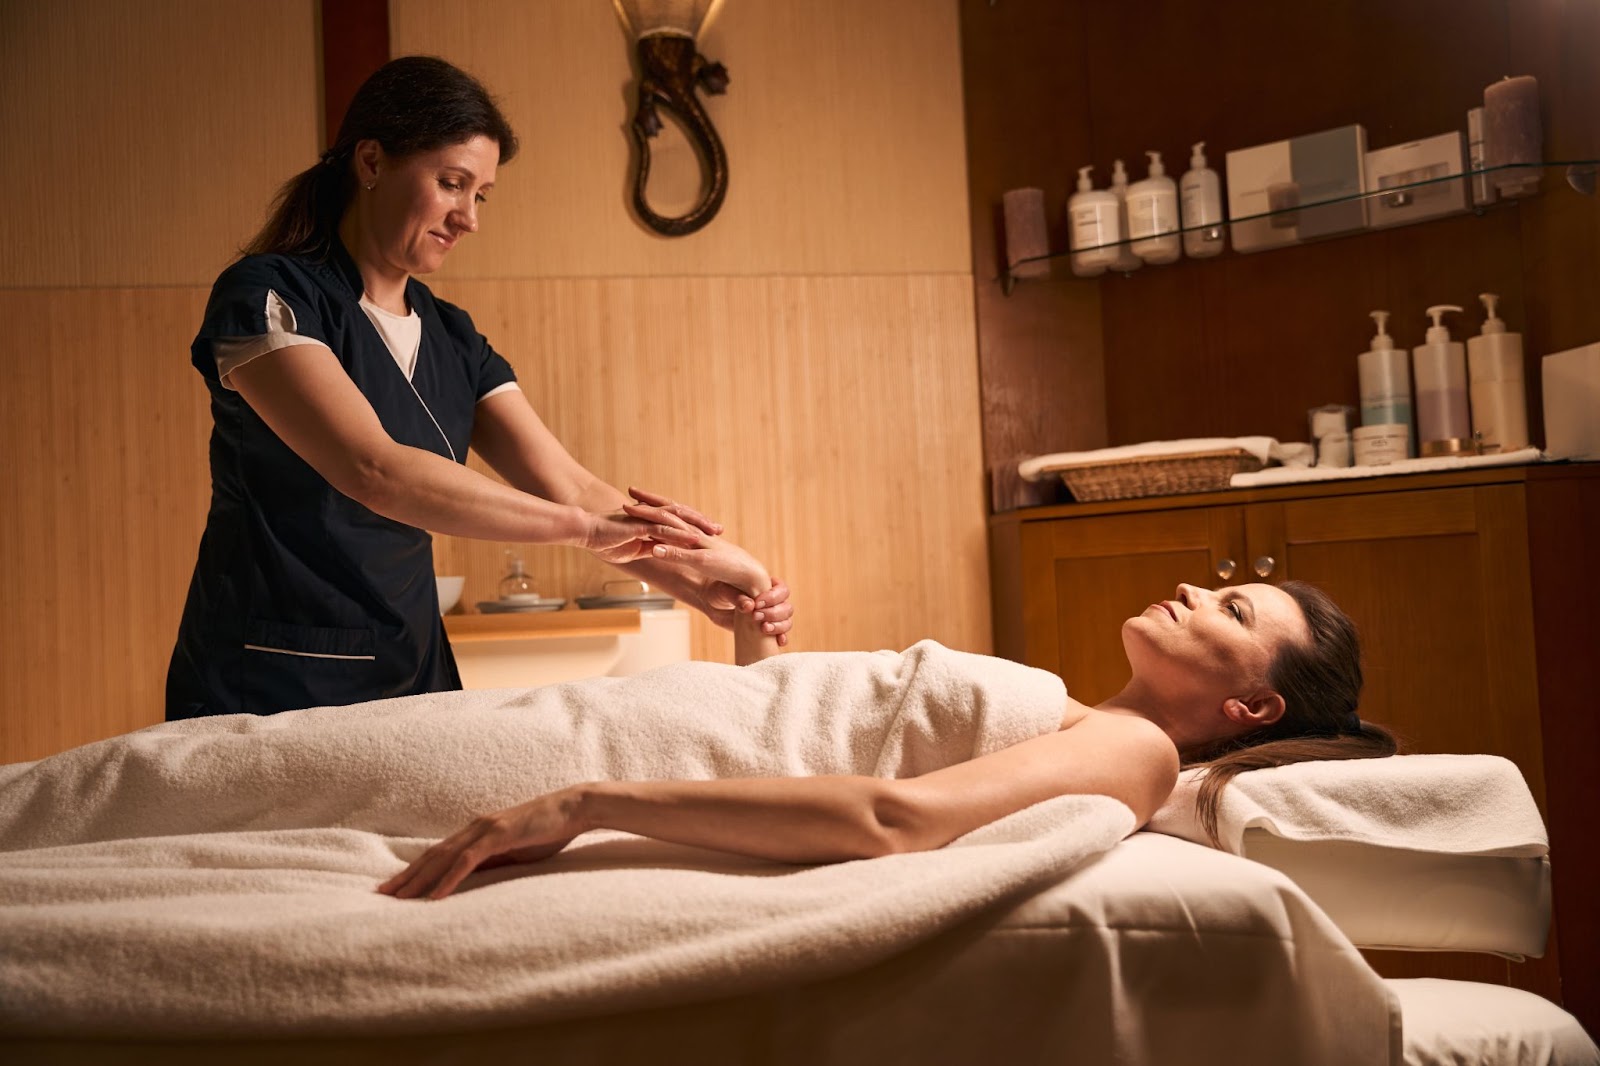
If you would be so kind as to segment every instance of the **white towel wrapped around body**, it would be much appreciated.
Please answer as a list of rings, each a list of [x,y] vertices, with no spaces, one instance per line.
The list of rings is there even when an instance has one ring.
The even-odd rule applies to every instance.
[[[468,818],[580,780],[839,774],[911,777],[1060,728],[1066,693],[1055,675],[922,642],[905,652],[788,655],[746,669],[691,662],[624,679],[598,679],[523,691],[452,693],[256,718],[244,715],[167,724],[0,772],[0,1032],[162,1036],[358,1034],[520,1023],[690,1001],[837,974],[883,959],[985,907],[1041,887],[1133,830],[1132,812],[1109,797],[1058,798],[984,828],[941,850],[819,867],[789,867],[607,833],[588,834],[552,861],[476,874],[460,894],[440,903],[392,900],[374,886]]]

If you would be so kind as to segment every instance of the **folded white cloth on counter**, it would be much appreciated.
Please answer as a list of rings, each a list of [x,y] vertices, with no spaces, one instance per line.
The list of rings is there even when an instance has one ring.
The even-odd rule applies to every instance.
[[[1222,790],[1217,824],[1223,850],[1244,855],[1244,831],[1257,826],[1285,839],[1305,841],[1350,841],[1418,852],[1464,855],[1539,857],[1548,854],[1548,837],[1536,804],[1518,768],[1499,756],[1427,754],[1380,758],[1307,762],[1241,773]],[[1184,771],[1174,792],[1149,822],[1148,829],[1215,847],[1199,823],[1195,800],[1204,768]]]
[[[1254,472],[1235,474],[1230,480],[1230,487],[1240,488],[1302,482],[1364,478],[1533,463],[1541,460],[1540,450],[1532,447],[1508,453],[1473,456],[1444,456],[1401,460],[1387,465],[1339,467],[1273,467]]]
[[[395,900],[374,890],[439,836],[480,815],[579,780],[826,774],[916,775],[1058,729],[1066,700],[1060,678],[1015,663],[953,651],[926,640],[905,652],[789,654],[746,669],[699,662],[530,690],[454,692],[260,717],[239,715],[170,723],[0,771],[0,1034],[175,1037],[373,1034],[539,1021],[709,999],[841,974],[872,964],[991,906],[1038,891],[1133,831],[1133,813],[1105,796],[1060,797],[987,826],[943,849],[812,868],[768,863],[611,833],[587,834],[550,861],[476,873],[458,895],[437,903]]]
[[[1236,449],[1244,449],[1265,464],[1272,458],[1276,439],[1263,436],[1225,438],[1197,438],[1168,441],[1157,441],[1088,451],[1057,453],[1030,458],[1019,463],[1019,475],[1030,482],[1040,480],[1064,468],[1102,463],[1126,459],[1177,456]]]

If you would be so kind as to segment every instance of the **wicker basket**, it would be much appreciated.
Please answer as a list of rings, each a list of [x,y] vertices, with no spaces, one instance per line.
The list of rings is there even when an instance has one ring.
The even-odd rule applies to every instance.
[[[1055,469],[1077,501],[1086,502],[1212,491],[1228,488],[1232,475],[1261,470],[1262,460],[1244,449],[1227,449],[1192,454],[1126,458]]]

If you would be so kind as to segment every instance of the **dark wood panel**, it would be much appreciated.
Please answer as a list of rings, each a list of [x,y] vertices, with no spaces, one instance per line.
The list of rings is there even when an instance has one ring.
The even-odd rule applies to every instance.
[[[1600,464],[1571,469],[1569,476],[1532,483],[1527,488],[1527,520],[1540,701],[1557,938],[1564,964],[1562,1002],[1592,1034],[1600,1033],[1600,906],[1600,835],[1595,828],[1595,812],[1600,809],[1600,782],[1594,762],[1600,747],[1600,654],[1600,616],[1593,605],[1600,586]]]
[[[321,0],[322,81],[324,112],[323,144],[328,146],[335,139],[344,114],[360,85],[390,58],[390,48],[388,0]]]
[[[985,463],[991,480],[991,505],[996,511],[1066,498],[1058,483],[1025,484],[1014,473],[1015,463],[1025,456],[1099,447],[1107,443],[1098,287],[1053,281],[1024,283],[1008,299],[996,282],[1003,256],[1000,204],[1004,191],[1021,187],[1044,188],[1053,248],[1066,248],[1064,205],[1071,192],[1064,179],[1091,154],[1082,5],[1038,2],[990,4],[985,0],[962,0],[961,21],[970,203]],[[1058,276],[1068,271],[1065,262],[1053,266]]]

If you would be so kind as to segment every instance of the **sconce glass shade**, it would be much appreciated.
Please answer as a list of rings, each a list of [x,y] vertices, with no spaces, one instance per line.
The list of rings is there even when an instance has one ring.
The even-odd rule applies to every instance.
[[[615,7],[624,24],[637,40],[658,34],[696,39],[720,6],[722,0],[614,0]]]

